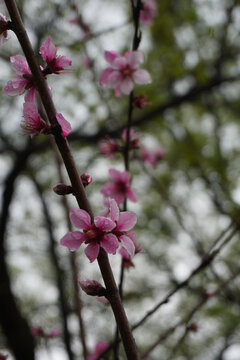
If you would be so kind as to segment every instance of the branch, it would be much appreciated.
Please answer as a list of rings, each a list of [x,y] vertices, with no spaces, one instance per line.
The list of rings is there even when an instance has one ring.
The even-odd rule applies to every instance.
[[[71,182],[76,199],[78,203],[79,207],[87,211],[93,220],[93,214],[77,169],[71,152],[68,144],[65,138],[63,137],[60,126],[57,125],[56,114],[56,110],[52,100],[45,80],[38,64],[30,42],[23,24],[15,2],[15,0],[8,0],[6,3],[12,22],[12,27],[21,45],[27,60],[40,96],[42,102],[48,118],[51,124],[57,128],[54,134],[55,140],[62,157]],[[126,314],[122,304],[109,262],[106,252],[101,248],[98,257],[98,262],[106,288],[109,302],[110,302],[122,339],[124,347],[128,360],[137,360],[138,358],[137,351],[134,339],[132,335]]]

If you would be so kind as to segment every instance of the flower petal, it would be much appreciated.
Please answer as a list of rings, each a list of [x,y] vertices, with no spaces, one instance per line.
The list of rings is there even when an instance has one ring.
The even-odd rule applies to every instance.
[[[134,84],[132,79],[129,77],[127,77],[121,81],[120,86],[122,93],[126,94],[124,95],[129,95],[133,89],[134,88]]]
[[[108,234],[104,235],[100,242],[101,247],[108,253],[113,254],[115,254],[119,246],[119,242],[116,236],[115,235],[110,233],[111,234]]]
[[[75,232],[70,232],[65,235],[60,241],[60,245],[68,247],[71,250],[77,250],[81,245],[84,241],[88,239],[87,235],[84,234],[78,231],[73,231]]]
[[[108,85],[109,80],[108,82],[108,80],[110,75],[111,75],[114,70],[111,68],[106,68],[102,73],[100,77],[100,84],[101,86],[106,85]]]
[[[119,219],[119,208],[115,200],[114,199],[110,199],[109,203],[110,217],[114,222],[117,222]]]
[[[88,230],[92,228],[91,224],[91,220],[90,216],[85,210],[72,208],[69,213],[70,218],[73,224],[77,227],[84,230]]]
[[[112,65],[113,61],[117,58],[121,57],[121,55],[115,51],[105,51],[104,53],[104,57],[107,62],[111,65]]]
[[[134,202],[137,202],[138,200],[137,196],[136,195],[130,187],[127,189],[126,195],[128,199]]]
[[[50,37],[48,37],[44,43],[42,45],[40,49],[40,53],[43,59],[48,63],[50,63],[56,56],[57,50],[53,43],[52,42]]]
[[[88,258],[91,261],[89,262],[93,262],[98,256],[100,247],[98,243],[97,242],[93,242],[89,244],[85,250],[85,253]]]
[[[131,239],[127,236],[126,235],[122,235],[118,238],[121,240],[121,244],[127,251],[131,258],[134,256],[135,252],[135,246]]]
[[[112,168],[110,169],[109,169],[108,173],[110,178],[115,182],[117,182],[121,181],[121,174],[123,174],[119,171]]]
[[[26,92],[26,94],[24,98],[25,101],[31,103],[35,103],[35,89],[36,88],[32,87]]]
[[[3,94],[10,96],[14,96],[23,94],[25,87],[27,83],[27,81],[23,79],[24,80],[8,81],[6,86],[2,89]]]
[[[115,222],[110,219],[103,216],[96,216],[94,219],[94,223],[97,228],[103,231],[110,231],[114,229],[116,225]]]
[[[70,123],[65,119],[61,113],[57,113],[59,114],[56,114],[56,118],[58,122],[62,129],[62,132],[64,137],[68,136],[68,135],[71,131],[72,129]]]
[[[20,55],[15,55],[17,56],[12,56],[10,57],[10,61],[14,70],[15,70],[16,74],[21,75],[25,74],[29,74],[31,73],[28,65],[27,61],[24,56]]]
[[[148,84],[152,82],[151,76],[150,75],[148,71],[141,69],[136,71],[132,74],[133,79],[136,84]]]
[[[135,213],[133,212],[126,211],[124,212],[120,212],[119,218],[115,231],[128,231],[132,229],[135,225],[137,221],[137,217]]]
[[[133,69],[135,69],[139,67],[144,61],[144,57],[142,52],[140,51],[131,51],[133,52],[128,52],[124,55],[127,57],[128,63]]]

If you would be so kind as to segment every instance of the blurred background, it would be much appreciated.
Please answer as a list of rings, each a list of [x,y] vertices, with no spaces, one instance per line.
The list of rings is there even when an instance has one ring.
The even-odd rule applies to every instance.
[[[124,303],[131,324],[135,324],[174,289],[179,289],[165,304],[133,332],[141,355],[153,360],[183,359],[240,360],[240,282],[237,276],[240,272],[239,217],[240,188],[239,175],[240,51],[240,9],[238,0],[157,0],[157,13],[151,26],[141,25],[142,39],[139,49],[145,54],[144,67],[152,76],[152,84],[135,88],[135,95],[145,96],[150,105],[142,109],[134,108],[133,127],[143,146],[153,152],[161,148],[165,154],[152,163],[138,150],[131,152],[131,165],[132,187],[140,200],[135,204],[129,202],[129,209],[137,213],[136,238],[143,251],[133,258],[134,267],[125,270]],[[18,313],[32,329],[41,326],[46,334],[58,328],[62,335],[46,338],[34,335],[36,360],[59,359],[82,359],[82,346],[79,337],[79,320],[76,316],[71,266],[72,256],[67,249],[59,246],[59,240],[68,231],[66,213],[62,199],[51,190],[59,181],[59,170],[68,184],[64,169],[55,163],[57,156],[49,137],[42,135],[35,137],[23,136],[21,127],[23,96],[11,97],[2,94],[0,98],[0,174],[1,186],[0,289],[6,285],[5,268],[11,301],[2,297],[0,313],[5,313],[4,306],[14,301]],[[121,153],[109,159],[100,151],[99,142],[109,136],[121,142],[122,132],[127,123],[128,96],[116,98],[112,90],[100,87],[99,78],[105,66],[104,50],[115,50],[122,54],[131,48],[134,30],[132,21],[130,0],[120,1],[115,0],[49,1],[20,0],[18,5],[36,54],[38,55],[41,44],[50,36],[60,55],[70,56],[73,61],[72,72],[47,77],[53,89],[53,99],[57,109],[71,124],[73,129],[68,138],[79,172],[91,174],[93,181],[86,190],[96,215],[104,211],[100,187],[109,180],[108,169],[125,170]],[[110,307],[81,292],[82,312],[89,354],[98,341],[113,341],[115,327]],[[10,39],[0,50],[0,87],[4,87],[13,76],[9,60],[10,56],[23,53],[13,32]],[[102,282],[97,263],[90,264],[81,248],[76,254],[78,275]],[[4,332],[0,325],[0,353],[13,358],[9,335]],[[109,256],[117,280],[120,276],[121,256]],[[209,262],[204,257],[216,240],[220,249]],[[68,197],[69,207],[78,207],[73,196]],[[7,11],[2,1],[0,11],[8,18]],[[188,283],[182,283],[202,264]],[[70,351],[66,343],[66,330],[69,337]],[[121,347],[119,359],[125,358]],[[14,336],[18,321],[12,329]],[[223,245],[217,240],[220,234]]]

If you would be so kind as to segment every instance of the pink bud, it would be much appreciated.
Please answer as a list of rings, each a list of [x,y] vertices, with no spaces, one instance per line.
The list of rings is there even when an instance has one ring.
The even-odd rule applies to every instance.
[[[73,193],[73,191],[72,186],[71,186],[64,184],[60,183],[58,184],[53,187],[53,191],[58,195],[65,195]]]
[[[87,295],[94,296],[104,296],[105,292],[105,288],[98,282],[94,280],[86,279],[85,279],[81,277],[78,280],[79,284],[81,288]]]
[[[189,330],[193,332],[197,332],[199,330],[199,326],[195,323],[191,323],[193,324],[190,324],[188,328],[189,328]]]
[[[84,173],[81,175],[81,179],[84,187],[88,186],[92,181],[92,178],[90,174]]]
[[[142,109],[147,106],[151,105],[152,104],[146,101],[146,96],[135,96],[133,100],[133,105],[136,107],[140,109]]]
[[[32,327],[30,331],[31,331],[31,334],[35,337],[44,337],[45,335],[44,331],[42,327],[43,326],[34,326],[36,327]]]

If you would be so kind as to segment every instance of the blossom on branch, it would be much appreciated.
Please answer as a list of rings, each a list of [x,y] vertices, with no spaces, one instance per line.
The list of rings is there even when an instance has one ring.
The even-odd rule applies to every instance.
[[[124,211],[120,212],[117,204],[115,200],[114,199],[110,199],[109,203],[110,219],[116,223],[116,227],[112,230],[113,235],[117,238],[121,245],[123,249],[125,249],[129,255],[130,259],[134,256],[135,252],[135,245],[131,235],[130,232],[133,228],[135,225],[137,221],[137,217],[135,213],[133,212],[128,211]]]
[[[141,149],[141,157],[143,161],[144,162],[148,163],[154,168],[156,168],[157,165],[160,160],[162,160],[165,154],[165,153],[162,147],[159,146],[157,149],[153,150],[149,149],[144,146],[142,146]]]
[[[61,113],[57,113],[56,116],[56,118],[58,123],[61,127],[63,136],[65,137],[68,136],[72,129],[70,123],[65,119]]]
[[[94,296],[100,296],[98,297],[104,296],[105,292],[105,288],[98,282],[95,280],[85,279],[81,277],[79,279],[78,277],[78,282],[81,288],[87,295]]]
[[[31,72],[28,65],[27,61],[24,56],[20,55],[18,55],[10,57],[10,61],[15,72],[15,80],[8,81],[7,85],[3,88],[3,93],[9,96],[14,96],[21,95],[25,92],[26,92],[25,99],[26,102],[34,102],[35,100],[35,88]]]
[[[87,360],[96,360],[106,351],[109,346],[109,343],[106,341],[101,341],[96,344],[94,353],[93,353],[87,357]]]
[[[107,67],[102,73],[100,79],[100,85],[115,89],[115,93],[116,97],[120,97],[122,93],[128,95],[132,92],[135,84],[147,84],[151,83],[151,77],[149,73],[145,70],[139,69],[140,65],[144,63],[144,58],[142,52],[138,51],[127,51],[123,57],[118,53],[114,51],[105,51],[105,60],[109,63],[110,67]]]
[[[134,202],[138,201],[136,194],[135,194],[130,186],[130,175],[128,171],[125,171],[121,172],[117,170],[113,169],[109,169],[109,176],[113,182],[106,183],[103,187],[102,186],[101,192],[104,196],[112,198],[116,201],[118,205],[122,204],[124,201],[125,197]]]
[[[77,231],[67,233],[60,241],[61,245],[68,247],[72,251],[76,250],[84,243],[89,246],[85,249],[85,254],[92,263],[98,256],[100,248],[101,247],[108,253],[115,254],[119,246],[118,239],[111,232],[116,226],[115,222],[110,219],[103,216],[96,216],[92,225],[90,216],[85,210],[79,209],[70,209],[70,218],[72,223],[78,228],[83,230],[83,232]]]
[[[0,13],[0,46],[8,40],[9,40],[10,36],[8,33],[8,23],[5,16]]]
[[[59,73],[64,72],[68,71],[64,68],[72,65],[72,60],[67,56],[57,56],[57,50],[55,46],[52,42],[50,37],[48,37],[44,43],[42,45],[40,49],[40,53],[43,59],[47,64],[47,69],[46,67],[45,72],[49,74],[53,73],[56,74],[61,74]]]
[[[26,135],[30,135],[35,136],[41,134],[49,134],[51,131],[51,126],[46,123],[40,116],[38,112],[38,110],[35,104],[31,102],[25,102],[23,106],[23,113],[24,119],[21,123],[20,125]]]
[[[148,0],[143,4],[143,8],[140,12],[140,24],[142,25],[151,26],[153,22],[154,17],[156,17],[157,13],[157,8],[155,0]]]

